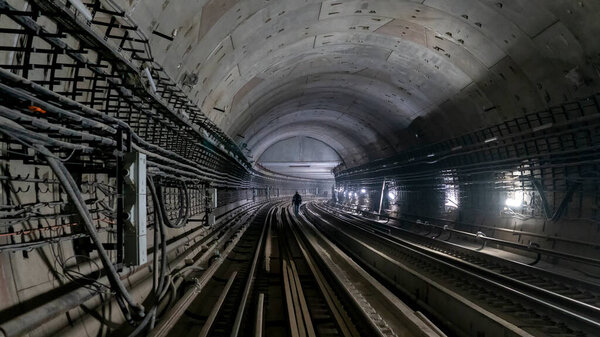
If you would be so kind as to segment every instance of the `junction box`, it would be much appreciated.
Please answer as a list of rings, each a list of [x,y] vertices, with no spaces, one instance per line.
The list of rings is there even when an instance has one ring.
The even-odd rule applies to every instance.
[[[147,214],[146,193],[147,189],[146,172],[146,155],[138,152],[130,152],[125,154],[123,161],[123,213],[124,249],[123,264],[129,266],[138,266],[147,263]]]

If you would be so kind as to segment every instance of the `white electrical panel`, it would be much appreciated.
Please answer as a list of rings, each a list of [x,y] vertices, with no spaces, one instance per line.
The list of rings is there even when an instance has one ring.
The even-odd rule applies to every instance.
[[[209,205],[212,209],[217,208],[217,189],[215,188],[208,188],[209,201]]]
[[[208,188],[207,190],[208,194],[207,196],[209,200],[208,201],[208,206],[209,212],[207,215],[207,221],[209,226],[211,226],[215,224],[216,219],[214,214],[213,211],[217,206],[217,189],[215,188]]]
[[[125,176],[123,189],[124,213],[124,264],[130,266],[144,265],[147,261],[147,217],[146,194],[147,187],[146,174],[146,155],[137,152],[125,153],[124,162]]]

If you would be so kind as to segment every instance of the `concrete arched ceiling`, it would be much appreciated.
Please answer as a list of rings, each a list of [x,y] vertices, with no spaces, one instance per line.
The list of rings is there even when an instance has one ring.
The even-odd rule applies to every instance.
[[[360,1],[236,0],[123,0],[122,4],[150,36],[154,56],[174,77],[178,78],[189,94],[216,123],[247,149],[252,158],[257,158],[274,143],[293,136],[309,136],[329,144],[348,166],[391,155],[419,141],[431,141],[457,134],[527,112],[588,95],[598,90],[600,79],[600,26],[595,22],[600,15],[600,2],[592,0],[573,1],[563,0],[429,0],[421,1],[383,0]],[[173,41],[152,34],[152,30],[174,35]]]
[[[299,136],[294,136],[277,141],[264,150],[257,161],[260,166],[264,168],[284,175],[314,179],[334,179],[332,171],[341,161],[339,154],[328,144],[311,137],[301,135]]]

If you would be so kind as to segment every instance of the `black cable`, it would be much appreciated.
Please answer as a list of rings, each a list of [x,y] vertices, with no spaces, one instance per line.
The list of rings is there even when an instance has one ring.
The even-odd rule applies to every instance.
[[[128,336],[129,337],[133,337],[137,336],[144,331],[149,324],[153,319],[155,315],[156,311],[156,307],[152,307],[146,316],[143,320]]]
[[[137,317],[144,317],[144,307],[135,301],[123,284],[102,244],[94,225],[92,217],[86,205],[82,195],[75,181],[61,160],[52,153],[44,146],[38,143],[35,138],[30,138],[27,134],[32,132],[23,128],[18,135],[3,128],[0,131],[10,137],[19,140],[27,146],[34,149],[43,155],[56,176],[61,183],[65,191],[74,204],[83,221],[89,236],[96,247],[99,257],[106,271],[107,276],[112,287],[117,293],[116,297],[118,301],[122,299],[133,309]],[[125,316],[128,317],[128,311],[126,306],[120,306]]]
[[[158,198],[158,202],[159,208],[162,213],[162,217],[164,222],[167,227],[172,228],[181,228],[186,225],[190,215],[190,210],[189,203],[190,205],[188,189],[184,180],[179,182],[183,185],[179,189],[180,199],[182,205],[180,206],[177,220],[173,223],[171,220],[166,209],[166,204],[164,199],[164,195],[160,184],[157,190]]]
[[[166,286],[167,272],[167,248],[166,229],[163,220],[164,216],[162,207],[160,207],[160,201],[155,184],[152,178],[148,177],[148,186],[154,207],[155,214],[154,235],[155,239],[153,268],[154,280],[156,279],[158,252],[158,237],[160,237],[161,262],[158,283],[154,290],[154,304],[150,309],[144,320],[127,336],[134,337],[143,333],[146,329],[150,329],[154,328],[155,320],[158,314],[158,310],[160,303],[167,293],[168,287]]]
[[[137,317],[144,317],[144,310],[143,306],[136,302],[129,293],[120,279],[108,255],[105,250],[92,222],[92,218],[89,212],[73,178],[67,170],[63,163],[51,156],[46,156],[46,159],[57,176],[61,181],[65,190],[74,203],[81,216],[92,241],[95,245],[99,256],[104,266],[111,284],[115,289],[120,297],[131,307],[135,310]],[[37,149],[46,150],[42,145],[36,145]]]
[[[166,231],[162,217],[163,216],[162,211],[159,206],[159,201],[153,179],[148,176],[147,180],[155,211],[155,236],[154,257],[153,280],[156,280],[158,252],[158,235],[160,236],[161,254],[161,262],[160,271],[157,284],[154,290],[154,303],[153,305],[144,319],[128,336],[133,337],[140,335],[142,333],[147,329],[153,329],[155,321],[160,303],[165,293],[165,280],[167,277],[167,260]]]
[[[153,212],[154,224],[153,247],[154,253],[154,257],[152,262],[153,266],[152,268],[153,274],[152,285],[152,291],[157,294],[157,282],[160,282],[158,281],[156,272],[158,269],[157,248],[159,245],[158,227],[159,227],[158,220],[159,222],[158,216],[156,211]],[[150,180],[149,176],[148,178],[148,182]]]
[[[164,278],[166,277],[167,261],[166,230],[164,224],[162,220],[163,214],[161,209],[158,205],[158,197],[157,193],[156,188],[152,179],[148,176],[148,186],[150,190],[153,201],[155,212],[158,212],[156,217],[157,221],[155,228],[160,235],[161,241],[161,275],[157,289],[157,294],[161,295],[164,285]],[[154,258],[157,259],[157,250],[155,246],[155,254]],[[160,295],[156,297],[160,299]]]

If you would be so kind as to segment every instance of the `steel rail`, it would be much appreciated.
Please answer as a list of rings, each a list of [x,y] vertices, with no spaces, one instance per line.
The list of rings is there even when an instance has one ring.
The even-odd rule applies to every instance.
[[[324,274],[319,268],[314,258],[310,255],[307,243],[302,240],[296,223],[292,220],[290,208],[283,208],[285,222],[287,225],[285,229],[286,233],[290,233],[298,245],[299,249],[311,272],[315,279],[320,291],[323,295],[325,301],[334,318],[335,321],[340,330],[342,336],[356,337],[360,336],[351,320],[343,311],[344,310],[342,305],[337,298],[332,286],[328,282]]]
[[[399,255],[395,258],[401,258],[405,256],[408,260],[423,261],[431,265],[440,270],[442,269],[455,272],[458,278],[462,277],[464,282],[470,281],[478,282],[487,289],[491,288],[519,299],[519,301],[525,302],[533,310],[538,310],[542,309],[543,312],[552,316],[558,316],[567,322],[576,322],[579,328],[583,328],[589,331],[600,330],[600,322],[593,319],[571,311],[521,290],[512,288],[504,284],[496,277],[484,276],[480,275],[461,266],[456,265],[456,261],[449,262],[430,252],[421,251],[404,243],[399,243],[371,230],[366,230],[362,228],[355,229],[360,232],[360,238],[348,232],[354,225],[343,227],[347,230],[341,233],[338,228],[336,232],[373,250],[382,255],[389,254],[383,252],[385,247],[389,247],[390,251]],[[322,211],[320,211],[321,216],[337,219]],[[322,222],[333,228],[339,227],[323,220]],[[368,237],[373,243],[365,243]],[[377,249],[372,245],[377,244]]]
[[[267,222],[271,220],[269,216],[276,208],[274,205],[269,211],[262,227],[261,233],[258,239],[258,243],[255,252],[244,288],[243,292],[235,318],[230,335],[232,337],[237,337],[239,333],[249,297],[254,284],[255,275],[260,255],[262,251],[263,244],[265,240],[265,234],[268,226]]]
[[[277,215],[279,233],[279,241],[283,235],[284,242],[280,242],[280,249],[285,298],[291,332],[293,337],[316,337],[315,330],[307,304],[307,300],[305,296],[293,254],[291,250],[290,243],[285,237],[290,236],[285,233],[289,230],[282,221],[281,211]]]
[[[422,319],[411,309],[355,262],[315,227],[305,214],[301,214],[298,219],[292,218],[301,237],[306,242],[311,255],[318,260],[321,270],[328,270],[328,275],[332,277],[336,286],[352,304],[352,308],[357,308],[359,316],[370,326],[374,335],[383,336],[409,335],[414,336],[446,336],[437,329],[432,328],[429,321]],[[387,324],[392,324],[392,328]]]
[[[165,313],[165,319],[160,322],[148,335],[150,337],[154,337],[167,336],[169,332],[176,324],[187,309],[201,292],[210,279],[224,262],[224,259],[217,259],[198,277],[194,286],[189,289],[181,296],[177,302],[169,311]],[[241,238],[249,226],[242,226],[238,235],[232,239],[230,244],[222,251],[221,256],[227,256],[235,248],[236,244]],[[247,224],[251,223],[260,210],[248,218]],[[266,205],[261,207],[262,208],[266,207]]]
[[[95,298],[97,296],[86,287],[80,285],[77,289],[54,298],[49,301],[16,317],[0,324],[0,333],[3,333],[5,337],[16,336],[39,327],[40,324],[47,322],[64,312],[70,310]],[[168,245],[168,255],[180,248],[188,245],[192,242],[194,242],[186,251],[186,253],[175,256],[175,260],[169,262],[172,268],[180,264],[203,245],[204,240],[199,240],[203,233],[197,228],[192,230]],[[147,267],[139,267],[132,270],[125,270],[120,273],[121,277],[127,277],[132,285],[136,284],[135,280],[139,280],[149,276]],[[245,214],[240,212],[229,217],[225,217],[218,220],[218,223],[223,223],[237,218]],[[107,277],[104,276],[96,281],[108,287],[109,284]],[[155,253],[151,251],[148,255],[148,260],[150,264],[155,257]],[[89,307],[95,307],[104,304],[99,302],[95,302]],[[218,230],[212,233],[214,234],[218,233]],[[91,272],[97,272],[97,270],[91,270]]]
[[[600,307],[594,306],[576,299],[545,288],[516,279],[514,276],[509,277],[469,261],[468,257],[481,257],[489,260],[502,261],[507,264],[511,261],[485,254],[479,251],[464,248],[460,252],[468,254],[466,257],[460,257],[455,254],[445,253],[401,237],[393,235],[389,232],[392,226],[386,224],[387,230],[382,230],[372,226],[368,226],[363,223],[337,218],[347,224],[377,234],[401,245],[405,245],[423,253],[434,255],[439,257],[443,260],[458,265],[479,275],[497,279],[499,283],[523,289],[537,296],[546,298],[552,302],[568,308],[571,311],[583,313],[589,318],[600,317]],[[452,246],[453,249],[457,250],[461,248],[460,246],[437,240],[402,230],[406,234],[414,234],[420,241],[425,241],[429,244],[435,244],[447,247]],[[576,280],[552,273],[546,272],[546,276],[555,280],[559,277],[562,281],[562,285],[570,289],[575,288],[567,284]],[[530,266],[513,262],[509,268],[513,268],[520,267],[519,273],[525,273],[525,268],[534,269]],[[530,273],[545,273],[542,269],[527,271]],[[600,289],[599,285],[588,284],[588,288],[592,288]],[[401,229],[393,227],[396,231]],[[596,295],[594,296],[600,298],[600,296]]]
[[[501,245],[509,245],[510,247],[535,253],[540,249],[530,245],[525,245],[505,240],[495,238],[488,236],[483,237],[473,233],[444,226],[433,223],[425,224],[416,220],[412,220],[406,217],[394,217],[384,214],[380,214],[373,212],[359,211],[353,208],[336,205],[336,207],[351,211],[357,211],[364,215],[370,215],[391,220],[395,220],[401,223],[409,223],[424,226],[428,226],[436,228],[440,230],[480,239],[483,241],[494,240],[494,243]],[[598,248],[600,248],[600,244],[588,241],[574,240],[566,238],[545,235],[532,232],[523,231],[505,228],[501,228],[483,225],[479,225],[429,217],[420,217],[433,221],[445,222],[456,225],[460,225],[477,228],[516,234],[541,238],[548,240],[567,242]],[[564,253],[559,256],[571,260],[586,262],[590,262],[595,265],[599,264],[600,260],[590,260],[587,257]],[[559,254],[555,251],[538,251],[550,255]],[[420,216],[414,216],[418,218]]]
[[[264,328],[263,329],[264,321],[263,323],[264,307],[264,297],[265,299],[264,293],[260,293],[259,296],[256,312],[255,330],[254,331],[253,337],[262,337]]]
[[[213,329],[221,327],[220,333],[225,333],[236,337],[241,331],[243,325],[251,323],[253,318],[255,333],[260,334],[264,331],[263,324],[263,313],[265,296],[255,284],[255,280],[260,277],[258,273],[264,271],[257,265],[263,262],[264,249],[269,230],[277,221],[277,226],[280,230],[277,239],[283,240],[285,235],[291,240],[295,240],[294,236],[288,233],[289,229],[282,221],[278,208],[286,202],[277,202],[269,209],[266,217],[260,228],[255,227],[251,236],[257,239],[250,239],[257,244],[251,243],[242,237],[240,243],[244,243],[244,250],[252,246],[252,256],[246,263],[246,258],[230,257],[226,260],[231,261],[227,266],[223,264],[220,268],[228,272],[231,270],[238,271],[237,283],[246,280],[243,285],[232,285],[227,296],[232,293],[231,298],[221,298],[211,305],[209,320],[204,323],[200,334],[210,334]],[[288,252],[282,259],[282,264],[288,263],[288,267],[283,267],[281,277],[288,290],[288,303],[291,303],[291,309],[287,316],[292,320],[291,329],[293,336],[316,336],[315,329],[310,327],[310,314],[308,297],[302,290],[305,281],[304,277],[301,278],[292,253]],[[259,310],[255,318],[245,317],[251,312],[248,306],[250,298],[254,296],[258,294],[258,307],[260,307],[260,298],[262,294],[263,308]],[[228,317],[232,316],[229,308],[232,303],[235,309],[232,324],[228,325],[225,332],[222,329],[222,324],[217,324],[217,321],[229,322]],[[293,243],[293,241],[280,241],[280,246],[284,247]],[[357,337],[358,333],[352,334],[343,333],[342,336]],[[238,254],[250,255],[250,253],[233,250]],[[350,319],[342,320],[346,325],[351,324]],[[315,275],[317,279],[323,280],[323,276]],[[238,299],[235,294],[242,292]],[[260,229],[260,235],[255,232]],[[325,296],[329,296],[333,293],[331,289],[329,295]],[[336,299],[329,299],[333,303]],[[347,328],[340,331],[347,331]],[[283,252],[283,248],[278,252]],[[214,320],[210,319],[214,315]]]
[[[209,333],[221,307],[222,306],[237,275],[237,271],[234,271],[229,278],[215,305],[213,307],[199,334],[200,337],[208,337]]]
[[[410,268],[394,258],[386,255],[367,245],[360,240],[350,236],[345,231],[341,231],[327,220],[323,219],[309,207],[305,207],[305,218],[316,225],[315,231],[331,240],[331,244],[342,251],[346,252],[361,265],[393,286],[409,299],[413,301],[430,315],[434,317],[457,336],[474,336],[485,331],[485,336],[521,336],[534,337],[517,326],[486,310],[441,284]],[[477,321],[462,322],[458,320],[450,320],[459,311],[463,317],[478,317]],[[372,266],[386,267],[385,271],[375,270]],[[414,288],[409,289],[400,287],[406,283]],[[421,291],[428,295],[424,298],[420,298]],[[452,303],[452,309],[448,308],[448,303]],[[385,289],[391,293],[388,289],[381,285]],[[396,272],[393,268],[397,268]]]
[[[398,231],[398,235],[405,235],[420,241],[425,241],[428,246],[434,247],[437,245],[446,250],[452,250],[457,254],[461,254],[470,253],[468,254],[481,253],[477,256],[484,256],[493,263],[507,263],[514,267],[530,268],[535,273],[547,278],[558,279],[564,280],[573,283],[578,287],[589,288],[600,294],[600,285],[590,282],[577,279],[539,268],[534,266],[538,260],[539,256],[531,263],[524,263],[503,259],[490,254],[484,254],[478,250],[468,248],[456,243],[450,242],[448,238],[440,240],[440,234],[446,231],[467,237],[480,239],[485,242],[486,237],[481,236],[468,232],[456,230],[452,231],[448,228],[431,224],[426,224],[395,218],[401,223],[406,222],[420,225],[426,227],[436,226],[434,227],[440,230],[439,234],[435,237],[431,238],[424,234],[419,233],[388,223],[381,223],[371,219],[351,213],[344,214],[360,221],[366,221],[374,226],[380,227],[389,230],[391,234]],[[515,231],[515,233],[527,234],[519,231]],[[513,230],[507,230],[509,233]],[[545,235],[540,237],[546,238]]]

